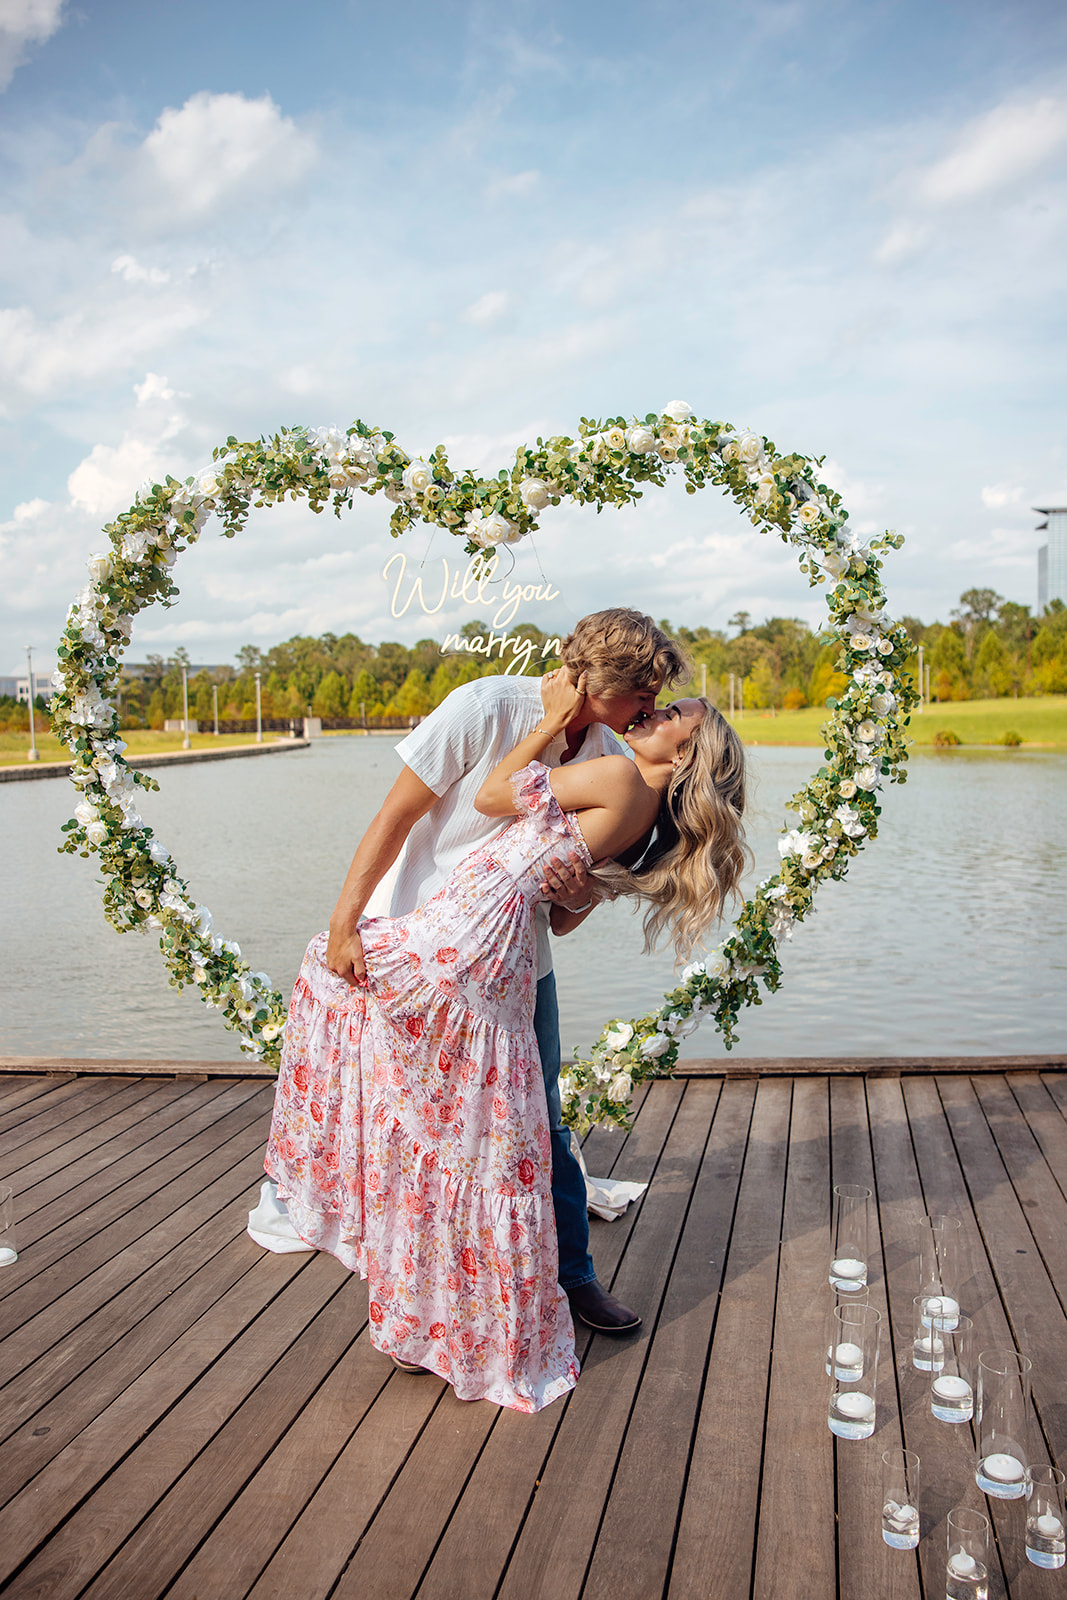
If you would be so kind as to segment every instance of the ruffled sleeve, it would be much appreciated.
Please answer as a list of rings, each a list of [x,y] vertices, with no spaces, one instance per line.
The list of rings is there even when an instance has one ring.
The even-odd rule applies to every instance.
[[[532,819],[539,833],[554,835],[560,839],[573,841],[578,847],[581,855],[587,863],[592,861],[576,819],[562,811],[551,788],[550,771],[543,763],[535,760],[511,776],[510,783],[518,817]]]

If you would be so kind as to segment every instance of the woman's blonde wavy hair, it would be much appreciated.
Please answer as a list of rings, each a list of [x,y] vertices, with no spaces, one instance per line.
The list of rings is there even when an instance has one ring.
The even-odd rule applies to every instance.
[[[665,933],[670,935],[680,961],[688,958],[709,927],[721,918],[726,902],[734,895],[748,858],[742,823],[745,800],[745,762],[742,741],[716,707],[704,697],[698,697],[706,712],[684,745],[662,800],[653,839],[641,860],[630,870],[612,861],[590,875],[614,894],[630,894],[651,903],[644,920],[645,951],[650,950]]]

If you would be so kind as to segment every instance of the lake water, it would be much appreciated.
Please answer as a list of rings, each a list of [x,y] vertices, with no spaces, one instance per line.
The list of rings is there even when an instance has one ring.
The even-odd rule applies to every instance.
[[[914,755],[907,784],[885,790],[881,834],[852,864],[847,881],[821,890],[817,909],[785,948],[784,988],[744,1014],[734,1056],[1028,1053],[1063,1049],[1067,1016],[1067,755],[1060,752],[954,751]],[[156,770],[162,792],[144,797],[144,816],[174,855],[194,897],[214,911],[216,931],[239,942],[246,958],[288,993],[308,937],[325,925],[355,845],[399,767],[390,737],[327,739],[281,755]],[[103,919],[96,861],[56,854],[60,824],[71,815],[77,794],[64,779],[0,784],[0,816],[5,840],[0,938],[3,984],[0,1053],[63,1056],[234,1059],[234,1040],[192,992],[171,990],[153,937],[118,936]],[[608,1017],[633,1017],[654,1008],[674,980],[671,956],[642,956],[639,923],[624,905],[602,906],[575,935],[554,942],[564,1050],[586,1050]],[[785,801],[812,774],[821,753],[811,749],[757,749],[749,752],[753,782],[748,829],[759,879],[775,869]],[[706,1025],[685,1043],[687,1056],[723,1056],[721,1037]]]

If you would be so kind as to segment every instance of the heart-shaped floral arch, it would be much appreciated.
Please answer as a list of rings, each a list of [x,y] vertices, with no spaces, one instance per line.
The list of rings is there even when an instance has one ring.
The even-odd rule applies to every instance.
[[[841,644],[837,664],[849,681],[823,729],[826,763],[789,803],[801,822],[780,839],[781,870],[758,886],[720,948],[688,969],[658,1011],[631,1022],[610,1021],[589,1053],[560,1075],[566,1121],[580,1132],[596,1122],[624,1124],[634,1083],[671,1071],[681,1039],[707,1015],[732,1046],[739,1010],[781,986],[778,944],[807,913],[819,882],[844,877],[848,861],[877,830],[877,791],[885,778],[903,782],[907,747],[902,729],[917,695],[906,665],[912,649],[906,630],[887,619],[879,555],[903,541],[889,532],[862,545],[850,532],[838,495],[818,481],[821,459],[779,453],[767,438],[695,417],[678,401],[642,420],[581,421],[577,440],[561,436],[517,449],[514,466],[489,479],[451,469],[441,446],[424,459],[408,457],[389,434],[356,422],[347,429],[293,429],[249,444],[231,437],[214,453],[213,466],[182,482],[144,484],[133,506],[105,528],[112,550],[89,559],[90,582],[72,605],[59,649],[51,720],[73,754],[72,781],[82,792],[63,850],[98,853],[106,879],[104,912],[117,931],[156,929],[172,985],[195,984],[249,1053],[277,1065],[286,1002],[265,973],[251,971],[236,945],[213,932],[210,910],[194,902],[173,860],[136,810],[137,790],[159,787],[124,761],[116,708],[119,666],[136,614],[155,602],[172,605],[178,593],[171,574],[177,557],[215,512],[227,537],[243,529],[250,507],[306,498],[313,511],[350,508],[356,489],[392,501],[391,532],[399,536],[416,520],[437,524],[464,539],[471,555],[523,538],[544,510],[563,501],[620,505],[640,498],[644,484],[661,485],[675,463],[690,494],[712,483],[729,493],[755,523],[799,548],[801,569],[813,585],[828,580],[829,629]]]

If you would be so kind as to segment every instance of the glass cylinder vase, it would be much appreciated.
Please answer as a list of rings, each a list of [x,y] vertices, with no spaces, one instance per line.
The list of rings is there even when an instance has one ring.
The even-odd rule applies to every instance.
[[[869,1206],[872,1195],[871,1189],[859,1185],[839,1184],[833,1187],[832,1246],[829,1280],[831,1286],[843,1292],[858,1291],[867,1287],[868,1277]]]
[[[868,1304],[845,1303],[834,1312],[833,1368],[830,1378],[828,1421],[831,1432],[844,1439],[864,1439],[873,1435],[876,1418],[876,1389],[880,1323],[880,1312]]]
[[[1031,1361],[1014,1350],[994,1349],[979,1354],[975,1411],[978,1444],[977,1448],[976,1483],[983,1493],[998,1499],[1018,1499],[1028,1497],[1030,1490],[1028,1431]]]

